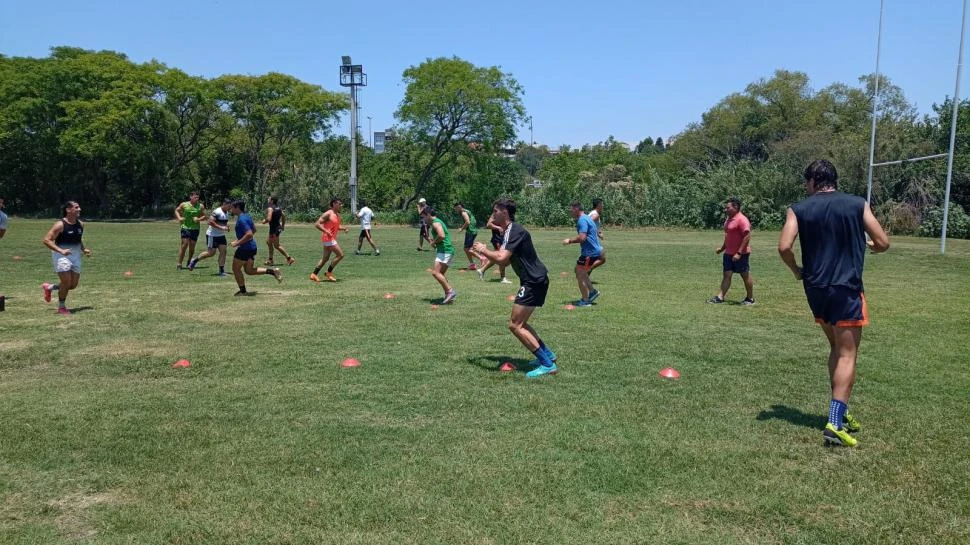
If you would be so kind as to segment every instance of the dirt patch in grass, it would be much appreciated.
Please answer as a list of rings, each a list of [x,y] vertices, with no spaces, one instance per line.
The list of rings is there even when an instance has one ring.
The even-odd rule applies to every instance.
[[[80,356],[105,357],[103,356],[118,357],[166,357],[170,355],[171,351],[171,346],[162,344],[146,343],[143,341],[113,341],[79,349],[77,353]]]
[[[97,530],[87,513],[90,508],[100,505],[116,505],[121,503],[121,498],[118,493],[111,491],[107,491],[90,494],[76,493],[49,502],[47,506],[55,515],[54,522],[60,534],[67,539],[73,541],[87,539],[97,534]]]

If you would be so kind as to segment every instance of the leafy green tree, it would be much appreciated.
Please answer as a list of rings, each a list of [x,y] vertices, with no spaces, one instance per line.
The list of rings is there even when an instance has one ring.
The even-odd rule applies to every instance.
[[[401,204],[402,210],[407,208],[411,201],[428,192],[428,187],[445,167],[453,167],[459,158],[477,152],[489,152],[515,141],[516,125],[526,117],[521,98],[523,90],[516,80],[496,67],[478,67],[457,57],[431,59],[405,70],[402,76],[406,85],[405,95],[395,115],[413,137],[427,152],[415,158],[421,161],[412,165],[415,173],[414,184],[410,195]]]

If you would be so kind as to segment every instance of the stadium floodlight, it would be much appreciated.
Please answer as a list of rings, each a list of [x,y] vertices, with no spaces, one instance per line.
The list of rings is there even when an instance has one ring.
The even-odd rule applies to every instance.
[[[350,96],[351,100],[350,109],[351,119],[350,135],[351,161],[349,179],[351,208],[352,213],[357,214],[357,158],[358,112],[357,87],[367,86],[367,78],[361,65],[353,65],[350,56],[341,56],[342,63],[339,68],[340,80],[340,86],[350,87]]]

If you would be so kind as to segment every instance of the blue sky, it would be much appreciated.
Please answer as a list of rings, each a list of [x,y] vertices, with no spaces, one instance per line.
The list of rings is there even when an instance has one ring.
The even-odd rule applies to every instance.
[[[879,0],[818,0],[811,2],[748,0],[535,1],[435,2],[425,0],[353,2],[182,0],[158,2],[0,0],[0,54],[43,58],[55,44],[120,51],[139,63],[153,58],[196,75],[287,73],[337,91],[340,55],[350,55],[365,68],[370,83],[361,93],[361,131],[380,130],[395,123],[393,114],[403,96],[402,71],[429,58],[454,55],[481,66],[498,65],[524,85],[524,104],[534,119],[534,140],[552,146],[601,142],[609,136],[634,144],[643,138],[674,135],[725,96],[781,68],[806,72],[816,90],[834,82],[856,83],[859,75],[874,71]],[[954,93],[962,0],[886,0],[881,68],[923,112]],[[527,126],[519,133],[522,140],[530,139]],[[346,120],[338,131],[349,131]],[[964,82],[962,96],[970,94]]]

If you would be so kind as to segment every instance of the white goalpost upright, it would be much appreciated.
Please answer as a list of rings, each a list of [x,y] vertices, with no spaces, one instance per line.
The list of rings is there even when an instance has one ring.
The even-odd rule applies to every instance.
[[[880,67],[882,28],[885,0],[880,0],[880,10],[877,43],[875,81],[872,114],[866,201],[871,203],[873,173],[874,167],[900,164],[944,157],[948,157],[944,199],[940,253],[945,253],[952,172],[954,157],[956,132],[958,116],[960,90],[967,14],[967,0],[963,0],[963,6],[955,88],[953,99],[948,153],[944,153],[926,156],[878,163],[874,163],[874,157],[879,99]]]

